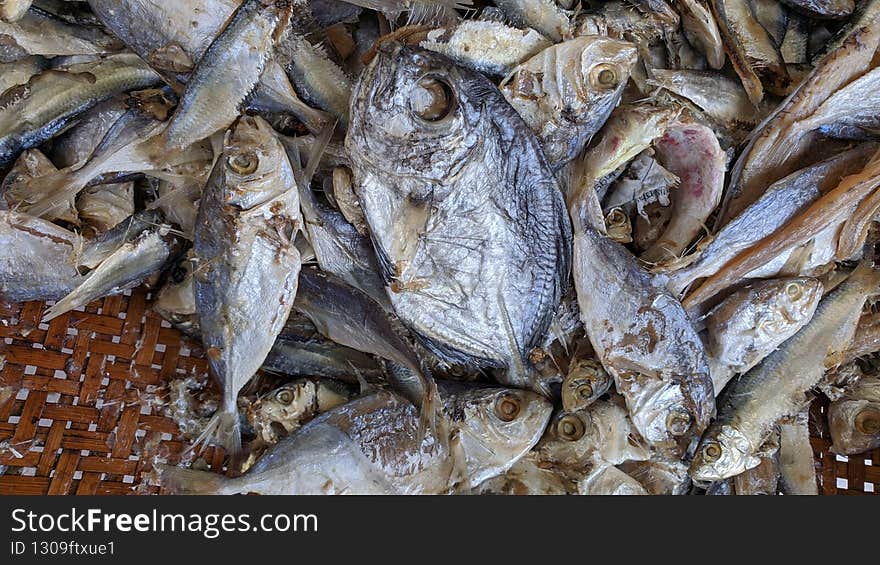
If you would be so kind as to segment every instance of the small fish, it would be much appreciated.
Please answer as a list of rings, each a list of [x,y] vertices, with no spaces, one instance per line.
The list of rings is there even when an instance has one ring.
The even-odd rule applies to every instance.
[[[347,284],[338,278],[313,268],[305,268],[300,274],[300,288],[294,308],[309,318],[322,335],[342,345],[387,359],[409,371],[389,371],[389,380],[400,394],[419,408],[423,427],[434,427],[437,404],[436,386],[426,370],[413,347],[403,336],[399,324],[386,309],[363,292]]]
[[[707,337],[706,341],[715,392],[718,396],[735,373],[745,373],[757,364],[810,321],[823,294],[823,286],[816,278],[797,278],[775,279],[753,283],[732,294],[709,312],[705,318]]]
[[[520,65],[502,82],[501,91],[537,136],[552,168],[558,169],[576,156],[605,122],[611,112],[618,103],[637,59],[636,46],[630,43],[600,36],[582,36],[547,48]]]
[[[880,283],[880,271],[876,271],[867,263],[862,263],[847,280],[823,298],[810,322],[751,370],[731,384],[719,400],[717,417],[702,437],[689,471],[693,480],[712,481],[734,476],[758,465],[761,460],[755,455],[781,417],[796,415],[806,403],[805,393],[819,382],[825,372],[826,358],[831,354],[844,350],[852,338],[858,317],[868,294],[875,293]]]
[[[880,152],[877,152],[860,172],[844,177],[837,186],[817,199],[807,208],[783,226],[734,257],[719,271],[709,277],[685,298],[684,305],[689,308],[694,308],[722,289],[727,287],[786,250],[802,245],[830,230],[832,234],[836,231],[835,226],[845,222],[847,215],[855,211],[859,202],[880,186]]]
[[[152,306],[156,312],[175,327],[191,337],[200,337],[200,326],[195,302],[193,275],[193,253],[191,249],[185,256],[179,259],[176,265],[170,269],[167,280],[159,291]]]
[[[534,383],[522,363],[528,351],[543,337],[562,294],[569,267],[570,226],[560,190],[533,134],[493,84],[475,72],[457,66],[438,53],[385,43],[360,78],[352,97],[352,119],[346,139],[360,204],[365,214],[388,293],[395,312],[429,349],[446,361],[506,369],[498,378],[523,387]]]
[[[243,477],[229,478],[215,474],[171,467],[161,468],[161,482],[167,492],[194,494],[228,494],[254,492],[260,494],[440,494],[455,490],[466,490],[507,470],[538,441],[551,414],[552,404],[538,395],[524,390],[484,387],[468,388],[461,385],[448,385],[441,388],[441,399],[452,426],[446,441],[431,434],[417,440],[418,414],[410,403],[389,393],[379,392],[347,403],[316,418],[274,446]]]
[[[714,394],[704,347],[680,303],[653,277],[645,272],[628,250],[592,229],[576,232],[574,248],[574,276],[582,322],[600,361],[614,378],[617,391],[624,396],[636,429],[650,443],[658,448],[673,451],[681,450],[708,425],[714,406]]]
[[[461,65],[495,77],[505,77],[517,67],[553,44],[548,38],[531,28],[519,29],[498,21],[476,20],[464,20],[452,26],[427,31],[425,39],[418,43],[420,47],[443,54]]]
[[[788,97],[752,131],[746,146],[731,169],[729,183],[717,222],[719,226],[724,225],[757,199],[774,182],[809,164],[809,151],[815,151],[817,133],[802,135],[789,135],[791,125],[810,115],[832,94],[868,70],[873,54],[880,43],[880,17],[863,20],[846,35],[838,47],[821,58],[812,71]]]
[[[297,187],[285,150],[269,125],[260,117],[242,117],[224,137],[223,150],[212,171],[201,201],[196,225],[194,246],[197,265],[194,273],[196,306],[209,363],[224,392],[223,404],[205,434],[216,436],[234,457],[240,448],[237,394],[262,364],[289,314],[297,291],[300,255],[293,241],[302,224]]]
[[[349,402],[354,396],[353,392],[344,385],[319,379],[300,379],[273,390],[257,399],[250,408],[248,418],[250,425],[255,429],[258,440],[267,445],[274,445],[283,437],[296,431],[313,418]]]
[[[75,254],[82,243],[77,235],[52,223],[13,210],[0,210],[0,300],[12,302],[35,300],[56,300],[69,293],[82,282],[82,277],[75,267]]]
[[[90,272],[75,289],[46,310],[43,317],[44,324],[65,313],[102,297],[120,293],[124,290],[141,284],[150,276],[163,270],[167,264],[175,258],[182,246],[182,241],[171,232],[169,226],[157,226],[142,233],[136,238],[125,243]]]
[[[832,442],[831,451],[844,455],[851,455],[869,451],[880,447],[880,378],[865,376],[849,388],[844,397],[831,403],[828,409],[828,423]]]
[[[551,464],[571,474],[579,474],[587,465],[606,464],[616,465],[629,461],[645,460],[650,457],[650,451],[638,434],[624,407],[618,398],[611,400],[601,400],[584,409],[571,412],[566,411],[560,412],[552,419],[547,431],[535,449],[536,456],[543,462]]]
[[[284,2],[264,4],[264,0],[245,0],[200,59],[189,80],[176,111],[163,135],[166,145],[171,149],[182,149],[231,125],[238,115],[242,102],[252,92],[265,68],[279,30],[284,28],[288,15]]]
[[[263,364],[262,369],[291,376],[329,378],[357,384],[359,377],[369,383],[378,383],[387,381],[384,370],[374,358],[357,350],[343,346],[331,341],[314,338],[305,340],[287,335],[286,330],[282,330]]]
[[[614,381],[598,361],[590,359],[575,359],[570,363],[568,372],[562,385],[562,404],[564,409],[570,412],[584,409],[608,392]]]
[[[97,61],[72,65],[63,71],[50,69],[33,76],[26,84],[17,86],[0,95],[0,166],[6,165],[15,159],[21,151],[41,144],[62,130],[79,114],[101,101],[121,92],[149,87],[159,82],[159,76],[134,55],[122,54],[107,57]]]

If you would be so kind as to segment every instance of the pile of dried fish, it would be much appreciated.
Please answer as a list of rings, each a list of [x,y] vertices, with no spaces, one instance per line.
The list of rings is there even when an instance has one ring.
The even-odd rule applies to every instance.
[[[203,343],[217,389],[187,378],[169,384],[163,407],[195,445],[221,444],[229,454],[225,475],[154,462],[166,493],[811,494],[817,491],[806,409],[824,395],[834,452],[850,455],[880,446],[880,330],[875,305],[880,273],[875,267],[880,213],[880,0],[618,0],[581,2],[534,0],[272,0],[0,0],[0,300],[49,302],[45,322],[140,284],[152,289],[152,307],[169,323]]]

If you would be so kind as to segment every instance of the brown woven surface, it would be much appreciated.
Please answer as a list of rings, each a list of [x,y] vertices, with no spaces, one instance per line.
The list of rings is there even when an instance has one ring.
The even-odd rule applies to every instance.
[[[38,323],[44,309],[43,303],[0,304],[0,359],[0,385],[12,394],[5,402],[0,388],[0,466],[8,467],[0,477],[0,494],[128,494],[157,492],[158,488],[142,480],[157,456],[174,464],[189,445],[182,437],[175,422],[159,413],[160,406],[153,400],[164,382],[189,375],[206,376],[207,369],[200,344],[186,340],[148,308],[148,292],[140,287],[127,295],[107,297],[88,306],[84,312],[74,311],[45,324]],[[830,444],[824,425],[824,405],[817,400],[812,409],[813,444],[822,494],[876,494],[880,487],[880,449],[864,455],[840,458],[827,451]],[[200,455],[213,467],[220,468],[224,455],[221,449],[208,448]]]
[[[163,381],[190,374],[206,374],[207,368],[200,345],[185,340],[147,307],[148,292],[140,288],[127,295],[107,297],[88,306],[84,312],[74,311],[42,325],[39,321],[45,306],[41,303],[7,304],[0,302],[0,356],[6,357],[0,376],[0,386],[11,387],[11,397],[0,404],[0,465],[8,467],[0,479],[0,494],[123,494],[158,491],[155,486],[138,486],[157,455],[174,463],[186,447],[173,420],[159,415],[154,392]],[[213,465],[222,463],[222,450],[209,448],[201,455]]]

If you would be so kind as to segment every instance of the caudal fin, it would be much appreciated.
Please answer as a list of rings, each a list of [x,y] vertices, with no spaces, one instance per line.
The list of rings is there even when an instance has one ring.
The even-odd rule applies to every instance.
[[[238,459],[242,451],[240,422],[237,407],[222,407],[212,417],[204,430],[196,440],[193,445],[210,444],[222,446],[226,451],[228,456],[234,460]]]
[[[223,488],[229,480],[225,476],[214,473],[199,471],[166,465],[156,465],[160,475],[160,483],[165,494],[187,494],[191,495],[206,494],[222,494]]]

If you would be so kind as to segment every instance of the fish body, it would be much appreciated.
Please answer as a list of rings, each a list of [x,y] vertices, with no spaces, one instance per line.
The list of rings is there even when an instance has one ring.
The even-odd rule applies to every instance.
[[[0,103],[0,166],[7,164],[16,158],[21,151],[41,144],[61,131],[79,114],[105,99],[122,92],[149,87],[159,82],[159,76],[135,56],[128,54],[113,55],[94,62],[75,64],[62,71],[51,69],[35,75],[27,82],[3,93]]]
[[[454,489],[467,489],[507,470],[537,442],[550,416],[552,405],[536,394],[520,390],[497,388],[468,388],[458,385],[441,391],[444,408],[459,439],[443,442],[432,434],[417,440],[418,414],[410,403],[392,394],[380,392],[347,403],[316,418],[274,446],[243,476],[231,479],[215,474],[166,467],[162,474],[163,485],[170,492],[227,494],[252,492],[262,494],[441,494]]]
[[[705,319],[707,335],[707,351],[710,357],[714,387],[717,396],[735,373],[745,373],[803,327],[812,318],[823,292],[823,285],[816,279],[802,277],[797,278],[773,279],[754,283],[732,294],[708,313]]]
[[[440,358],[482,366],[508,368],[503,382],[529,385],[521,360],[547,329],[562,293],[569,266],[570,226],[557,183],[531,131],[490,82],[472,71],[458,67],[443,56],[413,47],[384,46],[362,75],[352,98],[352,120],[345,143],[352,157],[356,190],[369,227],[390,300],[398,315]]]
[[[75,255],[80,245],[77,235],[50,222],[11,210],[0,210],[0,300],[12,302],[35,300],[56,300],[70,292],[83,280],[75,265]]]
[[[285,9],[279,4],[264,5],[263,0],[246,0],[235,12],[227,25],[211,44],[197,64],[182,96],[178,108],[164,134],[168,148],[184,148],[230,125],[238,115],[242,102],[252,92],[265,68],[279,28],[283,26],[287,16]]]
[[[297,290],[300,256],[292,240],[302,227],[298,194],[291,167],[283,147],[268,124],[259,117],[242,117],[225,137],[223,152],[213,169],[200,204],[196,225],[194,247],[197,263],[194,289],[202,336],[212,371],[223,387],[224,403],[217,417],[218,434],[226,447],[235,452],[239,448],[238,423],[236,398],[239,391],[251,378],[265,359],[290,312]]]
[[[640,266],[629,251],[591,228],[575,235],[574,254],[574,278],[584,327],[603,366],[614,378],[617,389],[624,397],[636,428],[647,441],[661,448],[675,450],[687,444],[690,438],[701,433],[708,424],[714,408],[714,394],[704,347],[680,303]]]
[[[717,418],[702,437],[690,469],[691,478],[702,481],[718,480],[737,475],[759,464],[761,460],[755,455],[780,418],[797,414],[806,403],[805,393],[818,383],[825,371],[826,359],[829,355],[843,350],[852,339],[859,314],[868,294],[876,292],[880,274],[864,262],[846,281],[836,288],[821,301],[811,321],[759,364],[731,384],[719,401]]]

